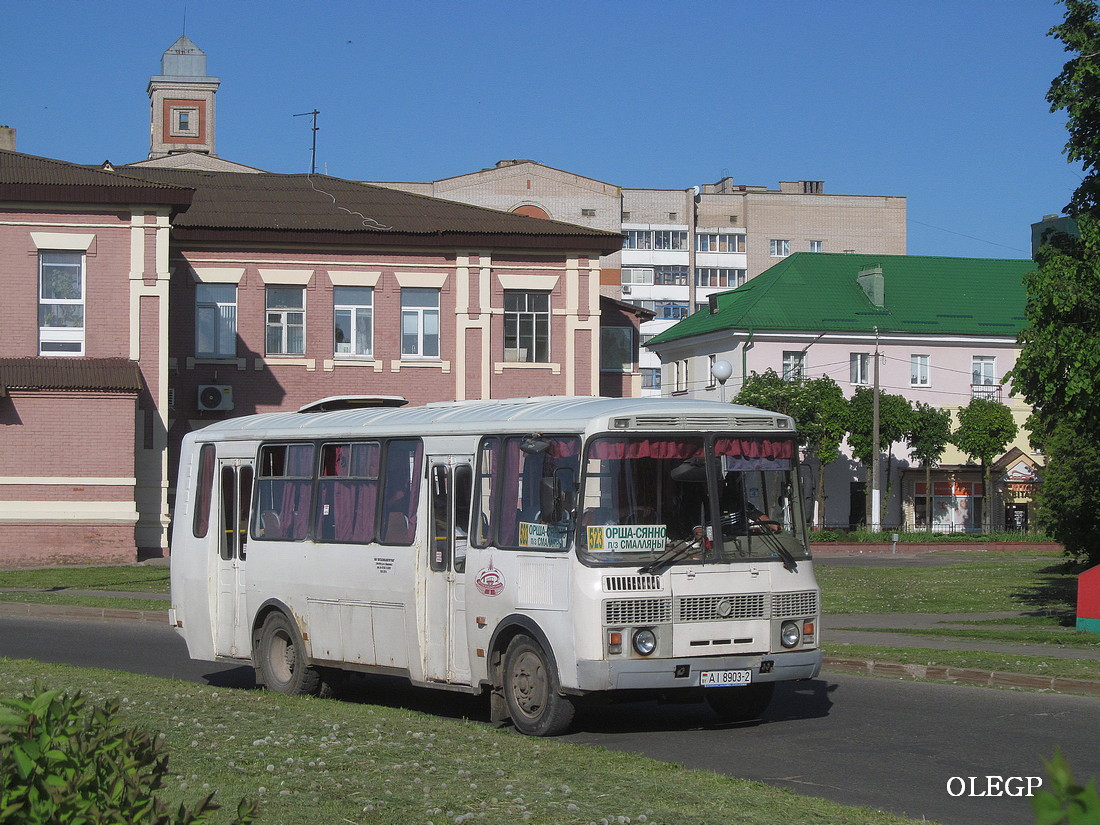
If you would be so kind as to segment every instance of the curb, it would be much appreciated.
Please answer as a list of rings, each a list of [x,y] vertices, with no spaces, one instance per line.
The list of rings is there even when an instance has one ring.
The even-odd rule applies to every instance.
[[[1100,697],[1100,681],[1063,678],[982,670],[976,669],[883,662],[879,661],[827,656],[823,660],[823,669],[833,672],[890,678],[921,680],[980,686],[1038,690]]]
[[[122,620],[134,622],[168,625],[168,610],[140,610],[117,608],[99,608],[93,607],[0,601],[0,615],[11,615],[77,619]]]

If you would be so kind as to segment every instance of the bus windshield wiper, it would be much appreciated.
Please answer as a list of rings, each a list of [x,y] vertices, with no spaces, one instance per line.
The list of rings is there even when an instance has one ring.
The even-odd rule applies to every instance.
[[[760,525],[763,531],[756,534],[783,562],[784,568],[792,572],[797,572],[797,563],[795,558],[776,535],[766,528],[766,525],[774,522],[751,519],[756,523]]]
[[[663,552],[658,558],[649,564],[639,568],[639,574],[658,574],[666,569],[676,561],[701,547],[703,536],[696,536],[691,539],[685,540]]]

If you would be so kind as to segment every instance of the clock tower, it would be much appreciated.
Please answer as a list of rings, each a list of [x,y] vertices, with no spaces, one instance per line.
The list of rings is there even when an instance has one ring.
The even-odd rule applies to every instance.
[[[221,80],[206,75],[206,55],[184,34],[162,56],[162,74],[150,77],[148,92],[151,103],[151,126],[149,159],[163,158],[176,153],[193,152],[215,156],[215,95]]]

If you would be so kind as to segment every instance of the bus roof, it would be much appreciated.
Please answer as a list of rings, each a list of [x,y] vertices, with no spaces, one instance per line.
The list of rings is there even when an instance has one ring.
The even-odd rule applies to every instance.
[[[361,430],[363,435],[475,434],[500,431],[560,433],[581,432],[603,419],[607,422],[596,429],[612,429],[611,419],[630,419],[621,429],[673,430],[734,428],[792,432],[795,424],[788,416],[740,405],[690,399],[653,398],[613,398],[582,396],[548,396],[540,397],[431,403],[412,407],[371,407],[321,412],[279,412],[229,418],[209,425],[193,434],[197,440],[292,439],[355,435]]]

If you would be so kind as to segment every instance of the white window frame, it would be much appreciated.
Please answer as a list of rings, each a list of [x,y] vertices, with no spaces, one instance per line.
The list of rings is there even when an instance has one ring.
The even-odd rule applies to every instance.
[[[170,109],[170,122],[169,133],[171,137],[194,137],[199,135],[199,123],[200,119],[199,106],[175,106]],[[186,127],[183,123],[186,115]]]
[[[674,362],[674,392],[686,392],[688,388],[689,359],[682,359]]]
[[[695,247],[697,252],[740,253],[745,253],[746,235],[740,232],[720,232],[716,233],[697,233]]]
[[[989,386],[994,385],[998,383],[996,379],[996,357],[976,355],[972,357],[972,385]]]
[[[824,242],[821,240],[810,240],[808,244],[808,251],[812,253],[820,253],[824,252],[823,247]]]
[[[333,345],[335,358],[373,358],[373,287],[355,286],[333,286]],[[341,329],[336,317],[341,313],[346,313],[350,340],[337,342],[336,338]],[[367,327],[365,348],[358,350],[357,346],[364,323]],[[349,300],[353,290],[361,294],[357,300]]]
[[[195,357],[200,358],[235,358],[237,351],[237,284],[199,283],[196,285],[195,346]],[[211,338],[212,347],[204,348],[201,333],[206,326],[203,316],[208,317],[213,334]],[[232,293],[232,300],[228,300],[230,289]]]
[[[85,251],[42,249],[38,253],[38,320],[39,354],[50,356],[84,356],[86,347],[87,310],[86,303],[87,288]],[[78,298],[43,297],[43,275],[45,265],[61,267],[80,267],[80,293]],[[52,326],[45,324],[47,307],[59,308],[79,307],[80,323],[63,326]],[[48,256],[56,256],[56,260],[46,261]]]
[[[789,239],[772,239],[769,241],[770,251],[770,257],[786,257],[790,255],[790,243]]]
[[[651,267],[623,267],[621,270],[621,283],[625,285],[652,285],[654,281],[654,269]]]
[[[796,381],[805,377],[806,361],[806,351],[783,351],[782,374],[782,379],[786,381]]]
[[[304,355],[306,347],[306,287],[281,284],[268,284],[265,290],[265,349],[267,355],[284,356],[297,356]],[[293,306],[271,306],[272,298],[276,295],[289,295],[296,291],[300,297],[300,304]],[[293,346],[294,333],[299,330],[300,346]],[[272,346],[274,332],[278,332],[278,341]]]
[[[440,289],[425,287],[402,287],[401,292],[401,359],[427,359],[438,360],[440,356]],[[414,297],[430,298],[430,293],[434,293],[435,301],[434,306],[429,303],[420,304],[409,301]]]
[[[852,385],[865,386],[870,384],[870,353],[854,352],[850,354],[850,382]]]
[[[930,373],[930,355],[926,354],[912,354],[910,360],[910,386],[917,387],[926,387],[931,386]]]
[[[655,267],[653,271],[653,285],[672,286],[687,286],[689,279],[689,267],[685,265],[661,265]]]
[[[688,232],[685,230],[663,229],[663,230],[653,230],[653,249],[658,250],[683,250],[688,249]]]
[[[507,362],[549,363],[551,342],[551,294],[545,291],[523,290],[504,290],[504,345],[503,360]],[[536,298],[544,300],[545,308],[532,309],[532,301]],[[519,299],[522,307],[508,308],[510,298],[513,302]]]
[[[747,272],[745,269],[733,268],[699,267],[696,271],[696,286],[707,288],[735,288],[745,285]]]

